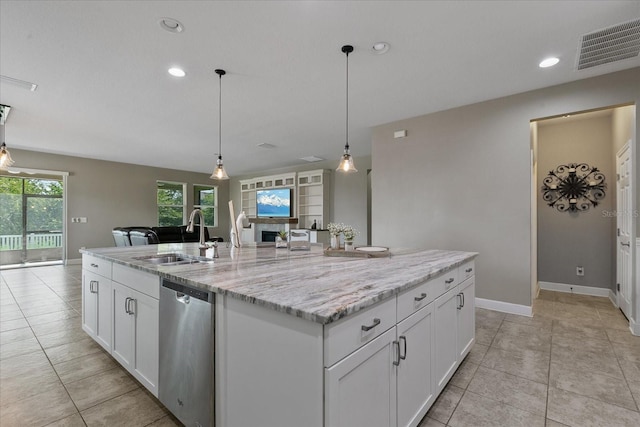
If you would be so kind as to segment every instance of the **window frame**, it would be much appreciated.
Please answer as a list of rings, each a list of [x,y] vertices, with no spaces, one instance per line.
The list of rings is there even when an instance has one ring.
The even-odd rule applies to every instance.
[[[203,206],[209,208],[213,208],[213,224],[207,224],[206,217],[204,222],[206,227],[217,227],[219,222],[218,221],[218,186],[209,184],[203,184],[193,183],[193,205],[194,209],[201,209]],[[196,188],[198,187],[202,187],[213,190],[213,206],[198,204],[197,205]]]
[[[182,208],[182,221],[180,225],[186,224],[187,218],[187,183],[183,182],[170,181],[166,180],[156,180],[156,208],[157,222],[158,226],[166,226],[161,224],[160,223],[160,207],[171,208]],[[178,185],[182,186],[182,205],[170,205],[160,204],[158,198],[158,192],[160,189],[160,185],[161,183],[174,185]]]

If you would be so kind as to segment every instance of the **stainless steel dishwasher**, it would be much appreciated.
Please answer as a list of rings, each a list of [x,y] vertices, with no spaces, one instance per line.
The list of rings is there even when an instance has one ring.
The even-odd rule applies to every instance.
[[[206,427],[214,425],[214,293],[176,283],[163,279],[160,294],[160,344],[158,396],[160,401],[187,427]]]

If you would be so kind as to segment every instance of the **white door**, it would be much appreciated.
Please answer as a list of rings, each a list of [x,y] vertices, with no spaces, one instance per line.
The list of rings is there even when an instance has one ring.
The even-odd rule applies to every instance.
[[[325,425],[333,427],[396,427],[396,378],[394,362],[398,363],[397,353],[396,328],[394,327],[389,330],[332,366],[325,369]]]
[[[397,368],[397,399],[398,427],[417,426],[433,402],[435,395],[435,383],[431,368],[433,332],[433,311],[434,306],[432,302],[396,325],[401,354],[400,362]]]
[[[617,276],[617,300],[618,306],[629,319],[631,316],[632,286],[632,271],[631,232],[632,210],[631,201],[632,188],[631,165],[631,156],[630,141],[628,141],[617,154],[616,158],[617,172]]]

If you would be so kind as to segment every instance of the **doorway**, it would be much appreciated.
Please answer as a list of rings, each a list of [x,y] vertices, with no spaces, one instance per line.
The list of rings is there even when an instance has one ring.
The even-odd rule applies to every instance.
[[[64,176],[43,173],[12,171],[11,174],[0,175],[0,268],[10,268],[45,263],[60,263],[64,261],[65,248],[64,221],[65,204],[64,196],[65,181]]]
[[[625,105],[540,119],[531,122],[532,174],[532,257],[532,302],[540,288],[572,293],[608,297],[615,306],[622,298],[630,308],[622,311],[631,319],[632,304],[639,290],[633,290],[634,259],[635,223],[632,213],[632,179],[630,175],[633,169],[635,105]],[[605,197],[583,211],[558,210],[556,206],[548,206],[550,201],[543,198],[543,180],[558,167],[569,163],[588,163],[590,168],[595,167],[606,176]],[[622,173],[629,172],[627,190],[620,188],[617,178],[620,173],[619,156],[625,143],[629,147]],[[590,179],[587,184],[595,185],[594,180]],[[546,145],[540,142],[547,138]],[[622,243],[623,251],[618,250]]]

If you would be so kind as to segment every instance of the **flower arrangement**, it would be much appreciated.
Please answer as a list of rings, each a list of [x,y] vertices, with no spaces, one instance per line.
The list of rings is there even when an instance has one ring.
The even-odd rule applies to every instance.
[[[343,227],[342,232],[344,236],[345,241],[351,241],[358,235],[358,231],[351,226],[349,225]]]
[[[327,226],[328,231],[329,231],[332,236],[338,236],[342,233],[345,226],[344,224],[340,223],[336,223],[330,222]]]

